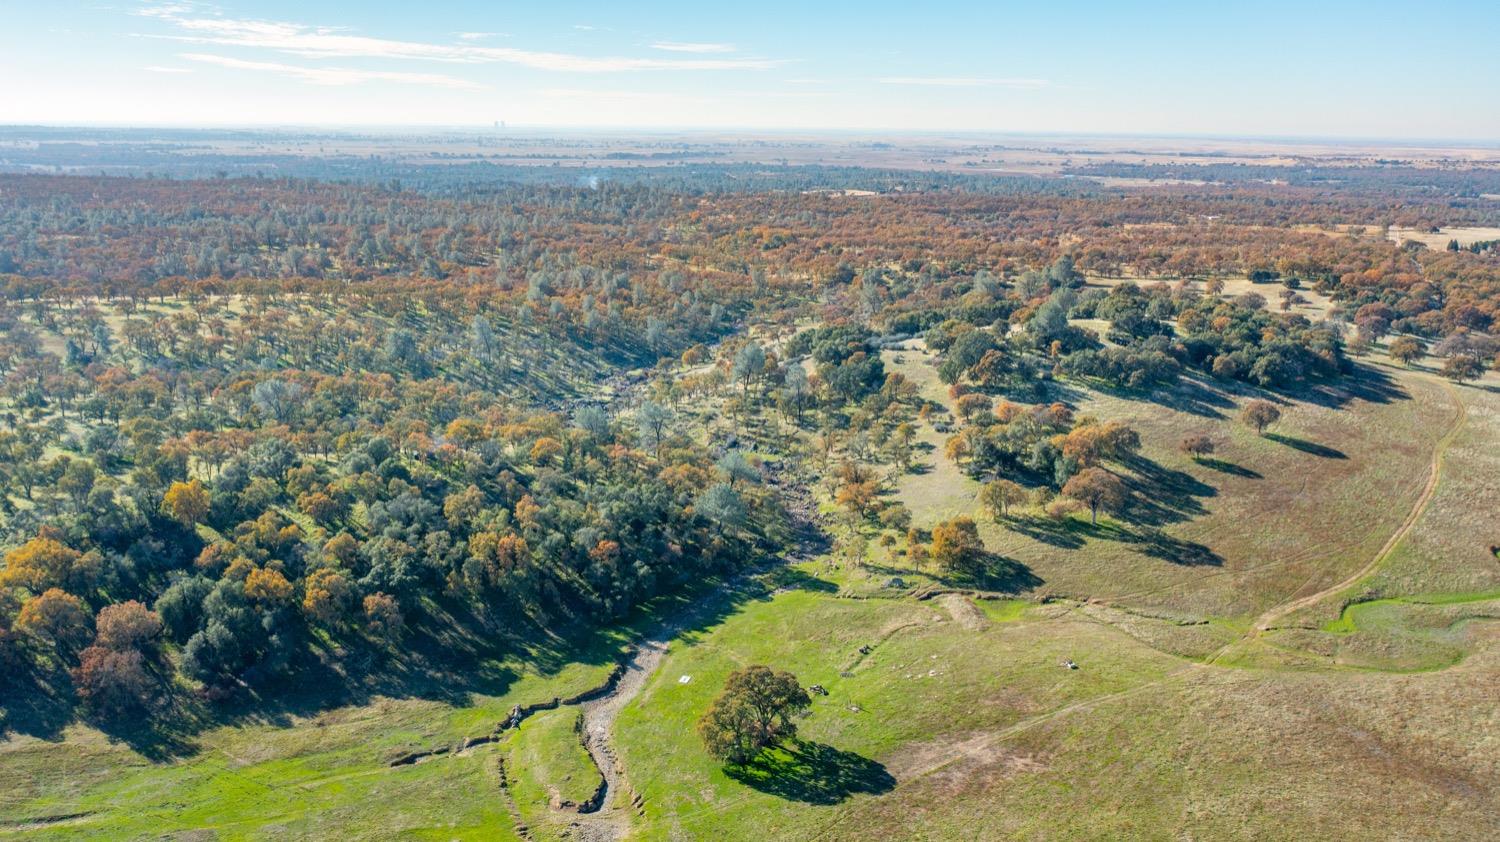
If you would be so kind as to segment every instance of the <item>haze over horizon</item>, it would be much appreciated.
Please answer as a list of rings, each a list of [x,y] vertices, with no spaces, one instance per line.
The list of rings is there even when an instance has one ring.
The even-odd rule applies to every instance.
[[[1445,2],[1421,10],[1422,20],[1444,24],[1413,26],[1411,7],[1385,3],[1265,4],[1255,9],[1210,9],[1184,3],[1116,4],[1070,3],[1060,10],[1018,4],[949,3],[918,8],[881,3],[812,8],[781,2],[726,9],[672,1],[642,9],[595,2],[497,10],[476,1],[394,9],[347,2],[230,2],[71,3],[13,9],[0,45],[0,124],[219,126],[518,126],[785,131],[827,130],[1180,136],[1421,139],[1489,142],[1500,139],[1500,109],[1484,107],[1500,74],[1489,9],[1477,2]]]

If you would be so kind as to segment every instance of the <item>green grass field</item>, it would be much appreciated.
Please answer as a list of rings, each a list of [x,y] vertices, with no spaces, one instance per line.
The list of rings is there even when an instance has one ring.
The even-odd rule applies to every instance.
[[[635,788],[646,798],[646,837],[806,838],[843,805],[874,800],[947,758],[975,735],[1010,727],[1040,713],[1102,697],[1161,679],[1184,664],[1086,618],[1056,617],[1057,609],[996,607],[977,630],[934,602],[847,599],[798,589],[745,607],[719,626],[674,647],[658,675],[622,717],[617,728],[621,753]],[[730,774],[706,756],[691,726],[733,668],[758,661],[774,663],[826,688],[801,728],[802,743],[794,756],[779,758],[792,772],[759,781],[753,772]],[[1061,662],[1070,657],[1086,661],[1086,669],[1067,671]]]
[[[1498,715],[1493,657],[1474,658],[1453,669],[1415,675],[1344,671],[1271,671],[1209,666],[1162,652],[1087,611],[1060,605],[1035,606],[1007,622],[968,629],[931,601],[847,599],[813,591],[795,591],[747,607],[720,625],[675,648],[660,673],[618,723],[619,742],[634,784],[647,798],[640,838],[1180,838],[1183,834],[1216,838],[1361,838],[1406,828],[1449,838],[1484,838],[1496,761],[1472,740],[1471,728]],[[773,662],[829,689],[800,727],[801,744],[745,772],[728,773],[706,756],[688,724],[704,709],[729,669],[750,662]],[[1077,658],[1079,671],[1060,667],[1063,658]],[[759,780],[757,771],[780,773],[775,779]]]
[[[522,674],[501,697],[477,697],[463,707],[435,701],[383,699],[367,705],[335,709],[320,714],[215,728],[200,734],[183,758],[155,763],[92,728],[71,726],[59,742],[14,736],[0,745],[0,836],[116,839],[153,838],[169,833],[208,829],[222,839],[342,837],[355,839],[416,838],[502,839],[512,824],[500,795],[495,746],[481,746],[461,756],[440,757],[412,765],[390,767],[391,760],[405,753],[459,742],[489,732],[513,705],[579,692],[601,681],[609,666],[574,664],[553,675]],[[530,722],[521,729],[530,742]]]

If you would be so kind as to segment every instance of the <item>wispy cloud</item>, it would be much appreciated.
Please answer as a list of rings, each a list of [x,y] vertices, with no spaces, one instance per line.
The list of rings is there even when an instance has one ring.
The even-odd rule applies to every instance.
[[[690,104],[707,104],[739,99],[752,100],[781,99],[795,100],[827,97],[824,93],[810,92],[758,91],[715,92],[712,96],[659,91],[615,90],[598,90],[571,88],[547,88],[537,92],[543,97],[554,99],[589,100],[603,103],[625,101],[685,103]]]
[[[142,67],[142,69],[149,72],[167,74],[188,74],[193,72],[191,69],[153,65]]]
[[[731,53],[736,51],[735,45],[724,43],[701,43],[687,42],[661,41],[650,44],[653,49],[672,52],[703,54],[714,54]]]
[[[140,14],[166,22],[179,30],[181,34],[145,36],[197,44],[266,50],[313,59],[360,58],[428,61],[471,64],[508,63],[548,71],[604,73],[630,71],[766,70],[779,66],[782,61],[750,58],[688,59],[606,57],[461,44],[443,44],[394,40],[353,35],[332,27],[314,27],[290,22],[193,16],[191,8],[179,5],[144,8]]]
[[[568,88],[549,88],[539,91],[541,96],[552,99],[585,100],[604,102],[634,101],[647,102],[706,103],[711,99],[700,95],[687,95],[669,92],[618,90],[595,90]]]
[[[209,54],[187,53],[177,56],[183,59],[233,69],[273,73],[317,85],[332,86],[345,86],[374,81],[382,81],[471,90],[481,90],[482,86],[468,80],[437,74],[394,72],[330,67],[307,67],[270,62],[249,61],[230,57]]]
[[[149,17],[167,19],[192,13],[196,10],[193,3],[187,2],[167,2],[146,5],[131,13],[143,17]]]
[[[1049,80],[1020,78],[958,77],[885,77],[875,80],[882,84],[894,85],[969,88],[1002,88],[1023,90],[1044,88],[1050,85]]]
[[[476,41],[485,40],[494,37],[503,37],[507,33],[485,32],[459,32],[454,35],[461,40],[466,41]]]

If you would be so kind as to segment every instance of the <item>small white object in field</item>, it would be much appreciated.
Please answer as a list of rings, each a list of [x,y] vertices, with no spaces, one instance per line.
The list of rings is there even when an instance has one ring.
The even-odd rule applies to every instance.
[[[679,679],[679,684],[688,684],[691,680],[691,676],[684,673]]]

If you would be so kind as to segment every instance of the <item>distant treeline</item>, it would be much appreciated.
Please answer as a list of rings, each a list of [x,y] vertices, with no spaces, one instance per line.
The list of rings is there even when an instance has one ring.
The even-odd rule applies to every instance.
[[[1359,166],[1296,165],[1292,166],[1272,166],[1240,163],[1172,164],[1098,163],[1064,170],[1066,175],[1159,180],[1185,180],[1237,185],[1276,181],[1295,186],[1336,188],[1346,190],[1433,194],[1466,198],[1479,198],[1485,194],[1500,194],[1500,169],[1452,169],[1393,165]]]

